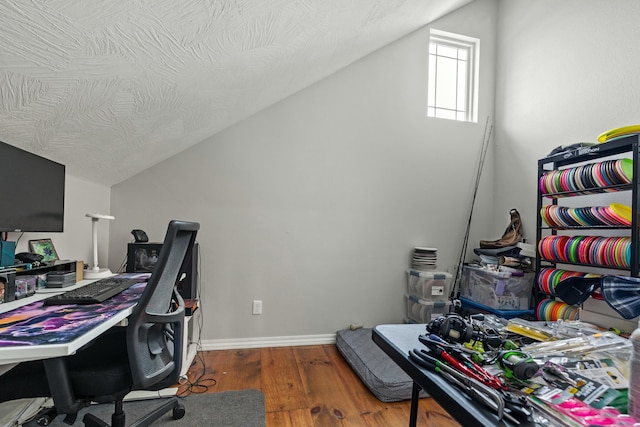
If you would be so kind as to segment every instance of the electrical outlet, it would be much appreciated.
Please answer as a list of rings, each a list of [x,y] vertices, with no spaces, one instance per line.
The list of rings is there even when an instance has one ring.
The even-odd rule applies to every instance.
[[[253,307],[252,314],[255,315],[261,315],[262,313],[262,300],[253,300]]]

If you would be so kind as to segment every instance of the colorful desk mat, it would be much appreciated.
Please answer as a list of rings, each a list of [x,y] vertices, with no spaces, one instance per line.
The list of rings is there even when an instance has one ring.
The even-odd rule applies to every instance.
[[[30,346],[67,343],[71,342],[122,311],[136,304],[146,285],[146,281],[141,282],[99,304],[77,305],[62,305],[44,306],[43,301],[35,302],[5,313],[0,314],[0,347]],[[145,280],[150,276],[147,274],[124,274],[116,277],[132,277]]]

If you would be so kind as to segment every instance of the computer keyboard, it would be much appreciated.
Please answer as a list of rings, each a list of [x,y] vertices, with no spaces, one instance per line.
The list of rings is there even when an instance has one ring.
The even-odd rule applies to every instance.
[[[44,305],[81,304],[93,304],[102,302],[122,292],[135,284],[140,282],[140,279],[111,277],[99,280],[78,288],[67,291],[50,297],[44,300]]]

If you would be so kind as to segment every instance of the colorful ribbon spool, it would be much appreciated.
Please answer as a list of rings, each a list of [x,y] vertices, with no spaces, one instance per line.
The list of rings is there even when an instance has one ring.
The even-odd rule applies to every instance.
[[[613,187],[631,183],[633,172],[633,168],[632,159],[624,159],[610,160],[559,170],[554,170],[546,172],[540,177],[539,184],[541,194],[546,194],[552,197],[562,197],[574,195],[572,192],[579,192],[582,194],[590,194],[596,192],[603,192],[616,191],[619,189]]]
[[[563,302],[557,301],[550,299],[544,299],[538,304],[536,312],[538,320],[546,320],[555,321],[560,319],[567,320],[577,320],[579,312],[578,307],[572,306]]]

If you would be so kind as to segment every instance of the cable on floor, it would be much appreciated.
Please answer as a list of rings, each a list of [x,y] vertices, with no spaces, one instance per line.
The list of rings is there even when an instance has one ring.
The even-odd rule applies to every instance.
[[[202,283],[197,283],[197,299],[199,307],[200,315],[197,316],[198,326],[198,339],[196,343],[196,356],[190,368],[196,367],[198,363],[202,363],[202,371],[192,382],[187,378],[187,382],[181,386],[186,386],[184,390],[176,394],[177,397],[183,398],[188,396],[191,394],[197,394],[206,393],[210,387],[214,387],[217,383],[216,379],[212,377],[207,378],[207,369],[205,359],[203,353],[201,339],[204,320],[204,311],[202,305],[202,299],[200,293]],[[198,281],[200,282],[201,272],[198,270]],[[198,269],[201,267],[200,259],[198,259]],[[201,251],[199,251],[198,256],[201,257]]]
[[[213,387],[217,384],[217,380],[213,377],[205,378],[207,374],[206,365],[205,361],[200,349],[196,352],[196,360],[193,361],[192,367],[200,363],[203,365],[202,371],[195,379],[194,381],[187,380],[187,382],[181,386],[186,386],[184,390],[176,394],[177,397],[183,398],[193,394],[200,394],[208,392],[210,387]]]

